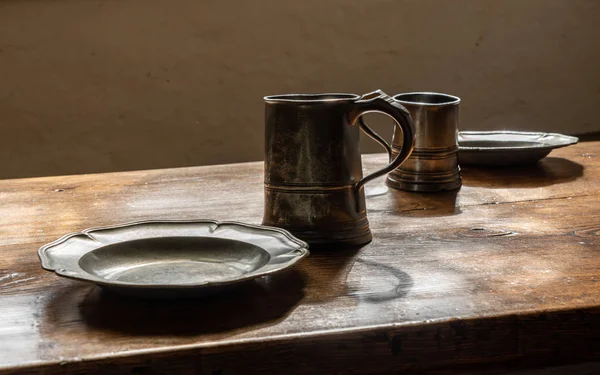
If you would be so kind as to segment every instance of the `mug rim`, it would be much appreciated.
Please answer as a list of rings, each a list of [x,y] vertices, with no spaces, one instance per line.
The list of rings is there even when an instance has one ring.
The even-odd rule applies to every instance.
[[[456,96],[448,94],[436,92],[420,91],[414,92],[409,92],[397,94],[393,96],[393,99],[403,104],[408,105],[433,106],[437,106],[456,105],[460,103],[461,99]],[[448,99],[437,103],[421,101],[411,100],[404,100],[399,97],[408,96],[410,95],[426,95],[438,97]]]
[[[359,100],[360,96],[356,94],[342,93],[316,93],[314,94],[279,94],[266,96],[262,98],[268,103],[325,103],[349,101]]]

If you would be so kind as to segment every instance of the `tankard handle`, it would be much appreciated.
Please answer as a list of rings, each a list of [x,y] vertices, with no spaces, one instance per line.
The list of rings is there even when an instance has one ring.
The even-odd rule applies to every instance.
[[[398,167],[409,157],[413,150],[415,139],[415,132],[413,122],[408,110],[397,101],[380,90],[366,94],[356,101],[356,107],[351,119],[351,123],[354,124],[358,121],[361,129],[372,139],[384,147],[391,162],[385,167],[362,178],[356,185],[357,192],[364,184],[374,179],[390,172]],[[373,112],[380,113],[390,116],[394,121],[395,126],[401,130],[403,137],[403,143],[399,154],[392,161],[392,151],[391,146],[365,123],[362,116],[367,113]]]

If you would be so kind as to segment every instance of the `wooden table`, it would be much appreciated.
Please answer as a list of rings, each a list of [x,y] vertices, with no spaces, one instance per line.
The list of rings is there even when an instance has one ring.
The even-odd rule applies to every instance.
[[[169,372],[174,374],[295,373],[426,373],[497,374],[509,367],[521,375],[538,366],[569,366],[555,373],[600,373],[600,310],[600,141],[557,150],[536,166],[511,169],[487,169],[463,168],[464,185],[458,193],[416,194],[388,190],[380,178],[365,189],[374,241],[363,248],[314,253],[289,272],[250,284],[228,294],[194,301],[149,302],[110,295],[90,284],[64,279],[41,269],[36,253],[39,246],[64,234],[90,227],[154,218],[208,218],[260,223],[262,212],[262,163],[0,181],[0,373],[33,374],[133,373],[138,374]],[[365,156],[365,169],[372,170],[386,163],[383,155]]]

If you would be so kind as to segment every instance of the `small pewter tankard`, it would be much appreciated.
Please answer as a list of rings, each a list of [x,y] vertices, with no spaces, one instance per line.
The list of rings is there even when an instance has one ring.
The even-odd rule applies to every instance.
[[[265,182],[264,189],[265,199],[263,225],[279,227],[287,230],[312,245],[359,245],[368,243],[372,238],[367,219],[363,184],[375,178],[384,175],[404,162],[413,150],[414,130],[409,112],[395,100],[379,90],[362,96],[351,94],[295,94],[268,96],[264,98],[266,104],[265,121]],[[385,148],[391,161],[388,166],[363,178],[361,158],[359,147],[359,128]],[[394,119],[397,133],[402,135],[402,146],[397,155],[392,159],[391,147],[364,122],[361,116],[370,112],[384,113]]]
[[[458,118],[460,98],[447,94],[428,92],[415,92],[395,95],[395,99],[408,109],[414,122],[416,136],[414,146],[414,150],[408,159],[398,168],[394,170],[388,175],[387,184],[394,188],[410,191],[425,192],[433,192],[458,189],[461,185],[460,169],[458,163]],[[404,146],[401,141],[403,134],[396,130],[392,144],[393,154],[398,154]]]

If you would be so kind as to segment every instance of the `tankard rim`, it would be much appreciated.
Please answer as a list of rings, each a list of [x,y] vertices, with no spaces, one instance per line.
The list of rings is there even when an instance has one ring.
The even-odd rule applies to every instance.
[[[394,99],[404,105],[431,106],[440,106],[457,105],[462,101],[459,97],[452,95],[438,92],[420,91],[412,92],[401,93],[393,96]]]
[[[307,94],[280,94],[265,96],[263,99],[268,103],[327,103],[336,102],[353,101],[357,100],[361,97],[357,94],[343,93],[311,93]]]

